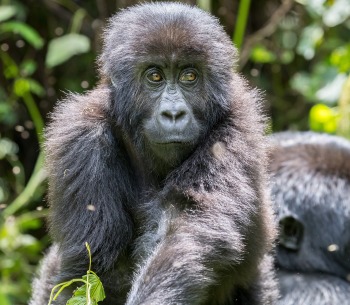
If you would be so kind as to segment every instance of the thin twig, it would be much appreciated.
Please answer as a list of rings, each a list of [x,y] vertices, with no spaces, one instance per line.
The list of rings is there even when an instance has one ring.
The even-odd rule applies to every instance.
[[[247,62],[249,58],[252,47],[267,37],[271,36],[275,31],[281,21],[285,16],[289,12],[293,6],[295,1],[293,0],[284,0],[277,10],[273,14],[265,26],[259,30],[249,37],[247,39],[242,49],[240,57],[240,71],[244,67]]]

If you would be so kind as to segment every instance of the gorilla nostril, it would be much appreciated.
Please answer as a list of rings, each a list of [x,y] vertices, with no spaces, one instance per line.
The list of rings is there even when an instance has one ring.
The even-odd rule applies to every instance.
[[[165,111],[161,113],[162,117],[167,118],[165,119],[173,120],[173,114],[169,111]]]
[[[175,120],[181,119],[182,118],[186,116],[186,112],[184,111],[178,111],[178,112],[175,116]]]

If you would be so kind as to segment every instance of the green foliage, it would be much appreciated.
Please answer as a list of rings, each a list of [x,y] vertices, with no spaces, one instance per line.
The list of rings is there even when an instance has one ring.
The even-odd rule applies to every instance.
[[[22,36],[27,42],[31,44],[34,48],[39,49],[43,47],[44,42],[43,40],[37,32],[33,28],[28,25],[21,22],[13,21],[9,22],[6,22],[0,25],[0,34],[9,33],[17,34]]]
[[[89,268],[86,275],[82,276],[82,279],[74,279],[57,285],[52,289],[50,298],[49,305],[55,300],[64,289],[75,283],[81,282],[83,284],[75,290],[72,297],[67,301],[66,305],[97,305],[101,301],[105,300],[105,294],[104,289],[102,283],[97,275],[91,269],[91,253],[90,248],[88,243],[85,243],[86,247],[88,251],[89,259]]]
[[[322,104],[317,104],[311,108],[309,119],[310,128],[317,131],[332,133],[339,133],[339,120],[342,116],[341,109],[337,107],[347,76],[350,72],[350,63],[349,65],[350,51],[349,44],[346,38],[341,35],[337,36],[333,35],[338,28],[340,35],[348,27],[344,22],[350,17],[350,2],[341,0],[327,1],[302,1],[310,14],[314,19],[314,23],[302,31],[302,38],[297,48],[297,52],[309,60],[314,59],[317,52],[322,52],[323,58],[317,59],[314,63],[310,72],[303,72],[295,75],[291,81],[292,87],[301,93],[310,101]]]
[[[46,63],[47,67],[51,68],[65,62],[70,58],[75,55],[88,52],[90,49],[90,42],[88,37],[79,34],[71,33],[58,38],[52,39],[49,43],[48,47],[48,51],[46,59]]]
[[[298,13],[287,13],[277,25],[277,29],[273,36],[262,39],[256,44],[252,46],[250,57],[255,66],[264,65],[265,72],[259,82],[259,87],[265,87],[267,92],[272,92],[271,102],[274,109],[283,109],[284,114],[278,112],[273,119],[273,129],[277,130],[289,128],[294,129],[303,129],[310,128],[316,131],[341,134],[350,138],[350,134],[344,134],[344,129],[340,127],[344,112],[349,111],[343,107],[339,107],[340,99],[345,82],[350,73],[350,46],[348,41],[350,33],[350,2],[346,0],[297,0],[293,7]],[[297,115],[304,115],[306,109],[310,109],[307,121],[303,119],[305,123],[297,120]],[[266,75],[266,70],[270,68],[270,74]],[[265,27],[271,29],[271,24]],[[305,108],[298,113],[298,109]],[[253,68],[254,74],[258,73]],[[295,120],[294,124],[289,120]]]
[[[30,279],[35,269],[32,262],[35,262],[38,255],[43,249],[44,244],[30,234],[26,233],[31,230],[36,229],[42,226],[40,219],[43,215],[43,212],[34,212],[24,214],[19,217],[7,217],[5,221],[0,224],[0,275],[1,279],[0,292],[0,296],[1,304],[12,304],[24,303],[28,300],[25,292],[29,290]],[[16,303],[12,301],[17,299]]]
[[[38,10],[33,10],[18,1],[0,1],[0,65],[2,69],[0,76],[0,230],[0,305],[14,304],[18,305],[27,304],[29,296],[31,281],[42,252],[48,244],[48,239],[45,232],[43,219],[46,214],[46,209],[42,207],[43,196],[46,191],[45,179],[46,175],[43,169],[43,153],[39,153],[42,140],[42,132],[44,125],[42,104],[47,102],[50,97],[49,92],[54,92],[52,82],[55,78],[51,73],[56,65],[62,65],[74,55],[86,53],[90,50],[90,39],[76,32],[81,28],[85,12],[77,13],[72,27],[76,33],[68,33],[58,38],[45,34],[45,27],[30,24],[26,21],[28,13],[35,14]],[[32,19],[40,23],[47,16],[43,15]],[[95,288],[95,276],[91,275],[87,282],[92,282]],[[48,62],[45,66],[44,57],[48,58]],[[56,101],[57,96],[51,98]],[[51,24],[45,19],[46,24]]]

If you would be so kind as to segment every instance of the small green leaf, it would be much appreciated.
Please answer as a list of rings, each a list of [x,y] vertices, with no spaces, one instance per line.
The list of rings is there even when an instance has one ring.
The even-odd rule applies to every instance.
[[[37,32],[31,27],[24,23],[16,21],[9,21],[11,22],[7,22],[0,25],[0,33],[11,32],[15,34],[21,35],[26,41],[34,47],[34,48],[39,49],[44,45],[44,41]]]
[[[89,268],[86,275],[83,276],[82,279],[74,279],[70,281],[62,283],[57,285],[52,289],[49,304],[50,305],[52,301],[56,299],[61,292],[67,287],[74,283],[81,282],[84,284],[77,288],[74,292],[72,297],[67,301],[66,305],[97,305],[101,301],[105,300],[105,294],[104,289],[102,283],[97,275],[91,269],[91,252],[89,244],[86,241],[85,245],[87,249],[89,257]]]
[[[90,49],[90,42],[89,38],[83,35],[79,34],[72,33],[50,40],[48,47],[48,51],[46,59],[46,65],[50,68],[58,65],[63,63],[75,55],[88,52]]]
[[[74,296],[67,301],[66,305],[87,305],[88,303],[85,295],[80,295],[82,296]],[[93,300],[91,300],[90,304],[93,305],[97,305],[97,302]]]
[[[16,15],[16,10],[15,6],[5,5],[1,6],[0,7],[0,22],[7,20],[11,18]]]
[[[88,276],[87,275],[83,276],[83,279],[87,281],[91,285],[90,290],[90,297],[98,302],[102,301],[105,297],[105,294],[103,286],[101,281],[97,275],[91,271],[90,272]]]
[[[82,304],[87,304],[87,295],[89,296],[91,301],[95,303],[92,304],[97,304],[97,302],[99,302],[105,299],[105,294],[102,283],[99,278],[95,273],[89,273],[89,276],[85,275],[83,276],[83,280],[87,281],[88,284],[89,282],[89,290],[87,293],[87,289],[88,285],[83,285],[78,288],[74,291],[73,297],[67,302],[67,305],[78,305],[81,300],[84,299],[85,303]]]

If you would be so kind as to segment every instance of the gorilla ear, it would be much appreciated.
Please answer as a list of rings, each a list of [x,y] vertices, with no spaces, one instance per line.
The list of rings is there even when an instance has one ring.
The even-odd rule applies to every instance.
[[[304,226],[301,221],[300,221],[295,217],[291,216],[287,216],[287,217],[282,218],[279,223],[279,243],[280,245],[288,250],[295,251],[299,250],[300,248],[304,233]]]

